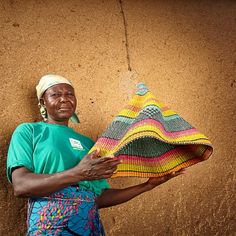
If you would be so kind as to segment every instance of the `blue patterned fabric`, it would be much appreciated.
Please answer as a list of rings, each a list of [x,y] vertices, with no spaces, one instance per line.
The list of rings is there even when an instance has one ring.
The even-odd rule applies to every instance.
[[[28,205],[28,231],[27,235],[32,236],[40,235],[49,236],[49,235],[66,236],[78,235],[85,236],[96,236],[105,235],[95,200],[95,195],[93,192],[81,190],[78,186],[70,186],[59,191],[53,194],[48,197],[36,198],[30,198]]]

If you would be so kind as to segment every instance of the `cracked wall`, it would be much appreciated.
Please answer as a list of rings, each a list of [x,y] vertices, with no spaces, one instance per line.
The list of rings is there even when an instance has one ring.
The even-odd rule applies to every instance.
[[[158,98],[175,110],[187,120],[211,139],[215,148],[213,156],[207,161],[188,168],[187,173],[125,204],[102,210],[101,213],[107,235],[208,235],[232,235],[236,232],[235,217],[235,166],[234,149],[236,142],[236,131],[235,127],[236,110],[235,106],[236,92],[235,74],[236,70],[236,27],[236,5],[234,1],[143,1],[120,0],[114,1],[78,1],[74,0],[36,1],[1,0],[0,5],[1,38],[0,51],[1,102],[0,165],[1,169],[0,188],[0,235],[24,235],[26,225],[25,221],[26,215],[25,200],[14,198],[12,191],[12,186],[6,182],[5,163],[8,145],[12,132],[19,123],[40,120],[34,88],[40,76],[49,73],[58,73],[71,79],[75,86],[78,99],[78,111],[81,121],[79,126],[72,126],[78,131],[95,139],[105,128],[121,108],[126,104],[132,93],[136,82],[144,81]],[[111,187],[123,187],[142,182],[144,179],[128,178],[118,178],[110,181]]]

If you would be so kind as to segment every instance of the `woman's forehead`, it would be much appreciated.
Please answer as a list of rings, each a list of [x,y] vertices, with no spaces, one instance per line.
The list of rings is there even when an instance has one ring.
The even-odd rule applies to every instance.
[[[48,92],[63,91],[74,91],[74,89],[71,85],[62,83],[58,84],[52,86],[45,91],[45,93]]]

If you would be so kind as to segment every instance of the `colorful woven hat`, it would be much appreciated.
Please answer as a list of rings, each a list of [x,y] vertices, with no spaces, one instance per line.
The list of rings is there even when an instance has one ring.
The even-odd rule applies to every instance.
[[[98,148],[101,150],[101,156],[114,155],[123,161],[118,166],[116,173],[112,177],[124,176],[147,177],[156,177],[165,175],[170,173],[190,166],[204,160],[208,159],[213,150],[212,146],[208,138],[193,127],[176,113],[158,101],[143,83],[139,83],[137,92],[124,109],[120,111],[106,131],[100,136],[90,152]]]

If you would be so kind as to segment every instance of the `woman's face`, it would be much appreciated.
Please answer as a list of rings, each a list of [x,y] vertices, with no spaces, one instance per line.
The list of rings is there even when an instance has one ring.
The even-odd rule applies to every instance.
[[[68,125],[68,121],[75,111],[77,103],[73,87],[67,84],[58,84],[53,86],[46,90],[42,98],[42,103],[46,106],[48,123],[56,123]]]

